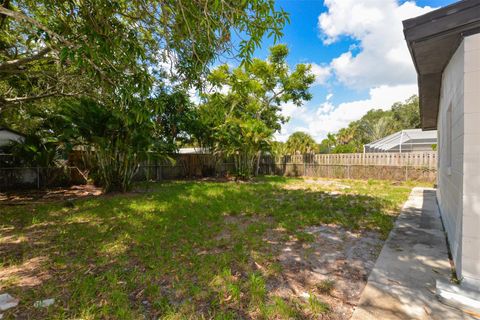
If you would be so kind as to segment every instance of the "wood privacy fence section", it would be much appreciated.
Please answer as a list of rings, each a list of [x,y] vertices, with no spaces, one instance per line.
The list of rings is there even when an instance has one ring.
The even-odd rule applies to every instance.
[[[377,153],[297,155],[278,158],[266,156],[261,159],[259,174],[290,176],[303,176],[348,179],[379,179],[403,181],[410,180],[432,182],[436,181],[436,152],[422,152],[418,153]],[[176,161],[173,163],[165,162],[146,165],[141,166],[135,178],[137,180],[157,180],[202,177],[213,177],[224,176],[235,169],[231,161],[219,158],[209,154],[185,154],[176,156]]]
[[[433,151],[428,152],[400,153],[373,153],[333,154],[300,155],[286,156],[274,159],[269,157],[262,159],[260,170],[261,174],[270,174],[286,176],[299,176],[332,178],[349,179],[368,179],[395,180],[399,181],[410,180],[429,182],[436,182],[437,153]]]
[[[362,165],[340,165],[298,164],[289,163],[283,164],[276,164],[267,165],[262,164],[260,170],[260,174],[288,176],[295,177],[299,176],[325,178],[348,179],[373,179],[384,180],[405,181],[409,180],[427,182],[436,182],[436,170],[427,168],[407,166]]]
[[[403,181],[410,180],[432,182],[436,181],[436,152],[423,152],[419,153],[386,153],[298,155],[275,158],[266,156],[261,159],[259,173],[269,175],[317,177],[347,179],[379,179]],[[166,160],[143,163],[139,168],[134,178],[136,181],[181,179],[187,178],[210,177],[218,177],[227,175],[234,172],[235,168],[233,162],[228,159],[223,159],[211,154],[183,154],[172,156],[174,162]],[[23,188],[43,188],[85,183],[85,179],[77,167],[61,168],[30,168],[26,167],[14,168],[0,168],[0,191],[5,191]]]
[[[275,159],[275,163],[291,163],[298,164],[303,163],[325,165],[353,165],[376,166],[409,166],[436,169],[437,163],[437,153],[434,151],[430,151],[426,152],[398,153],[364,153],[336,154],[295,155],[293,156],[287,156]],[[271,161],[270,159],[266,159],[266,161]]]

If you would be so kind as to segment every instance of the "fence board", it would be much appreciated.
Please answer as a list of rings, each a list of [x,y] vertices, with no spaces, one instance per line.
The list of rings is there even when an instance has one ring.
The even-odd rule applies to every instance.
[[[259,174],[290,176],[300,176],[334,178],[363,179],[414,180],[429,182],[434,182],[436,178],[436,167],[437,157],[436,152],[423,152],[419,153],[372,153],[299,155],[287,156],[280,158],[262,157],[259,170]],[[176,161],[160,160],[141,164],[134,178],[135,181],[180,179],[187,178],[224,176],[230,172],[234,172],[234,165],[231,161],[219,158],[211,154],[184,154],[171,156]],[[71,173],[61,174],[57,169],[47,168],[0,168],[0,191],[22,187],[38,188],[73,183]],[[55,175],[55,179],[51,179]]]
[[[429,151],[427,152],[397,153],[370,153],[332,154],[317,154],[313,156],[313,161],[309,161],[308,157],[301,155],[289,156],[283,157],[287,163],[301,163],[303,162],[319,164],[344,165],[371,165],[394,166],[412,166],[432,168],[436,168],[437,154],[435,151]]]

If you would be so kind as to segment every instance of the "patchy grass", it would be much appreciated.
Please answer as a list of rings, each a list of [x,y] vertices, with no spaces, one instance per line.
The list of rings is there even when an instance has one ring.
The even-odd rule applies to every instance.
[[[313,295],[309,295],[307,305],[307,307],[310,312],[316,319],[323,314],[328,313],[326,312],[330,311],[330,307],[325,303],[320,300],[316,296],[312,294]]]
[[[385,238],[391,229],[400,205],[405,201],[414,183],[395,184],[385,181],[367,181],[340,180],[332,184],[324,184],[309,180],[275,177],[266,177],[252,183],[190,182],[170,182],[151,185],[149,193],[135,193],[78,200],[68,206],[58,203],[26,206],[0,207],[2,218],[0,228],[0,292],[8,292],[21,300],[19,306],[4,312],[4,318],[96,319],[100,318],[133,319],[153,318],[172,319],[210,318],[217,319],[260,318],[270,319],[315,318],[331,309],[314,294],[306,301],[294,297],[286,298],[269,294],[283,271],[278,261],[276,249],[264,238],[274,230],[282,230],[281,242],[296,238],[307,245],[316,238],[304,231],[306,227],[325,224],[334,224],[352,230],[376,230]],[[55,297],[55,304],[45,309],[32,307],[35,301]]]
[[[334,288],[335,286],[335,281],[331,279],[326,279],[321,281],[317,284],[317,288],[320,293],[325,294],[330,294]]]

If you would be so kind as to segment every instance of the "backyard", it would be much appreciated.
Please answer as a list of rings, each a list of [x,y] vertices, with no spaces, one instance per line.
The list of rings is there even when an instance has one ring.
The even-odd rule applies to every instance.
[[[416,183],[412,182],[307,179],[275,177],[261,177],[249,182],[219,181],[181,181],[136,185],[131,193],[90,196],[84,199],[28,202],[12,205],[0,205],[2,216],[0,228],[0,291],[19,299],[19,305],[4,312],[3,318],[109,319],[235,319],[239,318],[254,319],[349,319],[384,242],[403,203]],[[35,301],[54,298],[54,303],[47,307],[34,307]]]

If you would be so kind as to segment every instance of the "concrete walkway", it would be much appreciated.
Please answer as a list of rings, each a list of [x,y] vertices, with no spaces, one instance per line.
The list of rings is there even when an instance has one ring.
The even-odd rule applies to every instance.
[[[435,196],[435,189],[414,188],[383,248],[373,270],[369,277],[367,285],[362,293],[359,303],[351,319],[359,320],[383,319],[474,319],[456,309],[447,306],[439,302],[434,295],[436,279],[442,279],[449,282],[451,272],[446,241]]]

